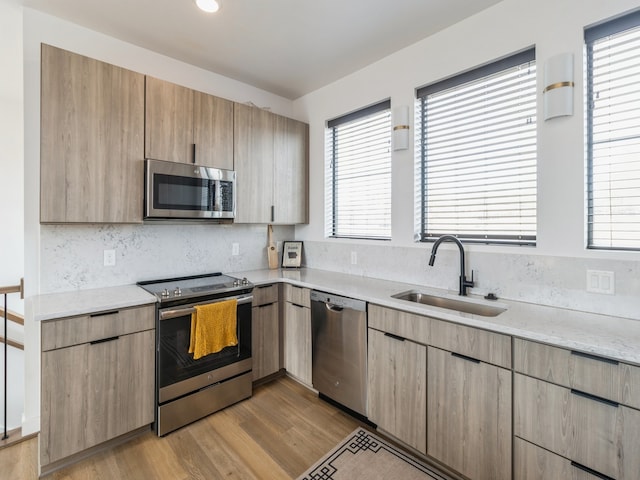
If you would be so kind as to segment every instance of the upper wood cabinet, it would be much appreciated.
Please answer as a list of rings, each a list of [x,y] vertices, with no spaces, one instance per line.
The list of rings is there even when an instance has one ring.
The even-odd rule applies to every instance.
[[[234,147],[235,169],[237,173],[237,206],[236,223],[257,223],[298,224],[307,222],[308,202],[308,125],[288,118],[279,116],[258,108],[235,103],[234,116]]]
[[[41,157],[40,222],[46,223],[142,223],[143,192],[144,76],[134,72],[50,46],[42,44],[41,62]]]
[[[146,103],[145,154],[146,158],[191,163],[225,169],[233,169],[233,102],[168,82],[147,76],[146,81]]]

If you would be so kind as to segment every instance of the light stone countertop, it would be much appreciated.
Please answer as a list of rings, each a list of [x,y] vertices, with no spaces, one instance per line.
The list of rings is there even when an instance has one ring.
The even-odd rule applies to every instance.
[[[33,310],[33,317],[35,321],[44,321],[64,317],[88,314],[148,304],[155,304],[157,297],[134,285],[119,286],[39,295],[28,298]]]
[[[391,295],[413,289],[429,294],[442,295],[460,299],[456,292],[435,289],[419,285],[402,283],[314,269],[301,268],[293,270],[282,269],[235,272],[235,276],[245,276],[256,285],[282,281],[295,285],[355,298],[384,306],[483,329],[593,354],[621,361],[640,365],[640,319],[630,319],[507,300],[488,301],[476,296],[468,296],[470,300],[495,305],[507,306],[507,310],[496,317],[487,317],[466,313],[453,312],[445,309],[392,298]]]
[[[229,273],[237,277],[246,277],[256,285],[280,282],[359,299],[384,306],[448,321],[593,354],[621,361],[640,365],[640,319],[630,319],[507,300],[487,301],[475,296],[467,297],[471,301],[506,306],[507,310],[496,317],[486,317],[395,299],[391,295],[413,289],[429,294],[448,296],[459,299],[457,292],[442,290],[416,285],[321,270],[301,268],[297,269],[256,270]],[[39,321],[155,303],[156,297],[134,285],[120,286],[42,295],[31,298],[35,320]]]

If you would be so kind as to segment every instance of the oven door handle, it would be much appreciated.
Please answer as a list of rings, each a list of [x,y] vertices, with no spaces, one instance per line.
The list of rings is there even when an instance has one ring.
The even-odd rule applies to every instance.
[[[159,311],[159,320],[166,320],[186,315],[190,315],[196,311],[194,306],[189,307],[185,307],[177,309]],[[246,304],[247,303],[251,303],[253,299],[252,294],[247,296],[241,297],[238,298],[238,305]],[[229,298],[218,300],[218,302],[212,302],[200,304],[198,305],[204,305],[213,303],[217,303],[221,301],[229,300]]]

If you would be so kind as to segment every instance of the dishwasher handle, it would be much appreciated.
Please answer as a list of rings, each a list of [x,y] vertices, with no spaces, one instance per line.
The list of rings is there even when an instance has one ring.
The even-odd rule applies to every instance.
[[[344,307],[338,305],[327,303],[325,303],[325,306],[327,310],[338,313],[343,311],[344,309]]]

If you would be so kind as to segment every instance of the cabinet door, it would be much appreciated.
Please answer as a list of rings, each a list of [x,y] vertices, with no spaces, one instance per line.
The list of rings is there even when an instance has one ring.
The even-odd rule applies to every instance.
[[[46,465],[151,423],[154,418],[154,348],[155,330],[149,330],[116,338],[110,341],[102,341],[49,351],[42,354],[42,422],[40,451],[41,465]]]
[[[168,82],[147,76],[146,80],[145,139],[145,154],[146,158],[179,162],[193,163],[193,90]]]
[[[279,306],[278,302],[257,306],[252,308],[252,361],[253,381],[257,380],[277,372],[280,368],[279,361],[279,319],[278,310]]]
[[[233,102],[211,95],[195,91],[194,96],[194,130],[193,141],[195,145],[195,164],[231,170],[234,168],[233,153]]]
[[[573,480],[602,480],[603,477],[597,473],[553,453],[538,447],[515,436],[514,441],[514,480],[548,480],[552,479]]]
[[[142,223],[144,153],[142,146],[144,131],[144,76],[140,74],[47,45],[42,45],[41,92],[41,170],[40,221],[44,223]]]
[[[398,337],[383,333],[373,329],[368,329],[368,388],[369,418],[383,430],[422,453],[426,453],[426,380],[427,358],[426,347]]]
[[[432,347],[428,348],[428,389],[427,450],[428,454],[466,476],[475,480],[498,480],[511,478],[512,446],[511,371]]]
[[[285,367],[288,373],[292,375],[304,383],[310,386],[312,385],[311,339],[311,321],[309,308],[286,302],[285,307]]]
[[[237,175],[237,211],[234,223],[273,223],[272,213],[273,207],[273,191],[274,115],[262,109],[236,103],[234,109],[234,164]]]
[[[534,444],[610,477],[618,479],[637,479],[640,471],[640,411],[572,389],[566,388],[519,374],[515,374],[514,409],[514,434]]]
[[[308,222],[308,135],[308,125],[292,119],[276,116],[274,155],[274,223],[285,224],[300,224]]]

